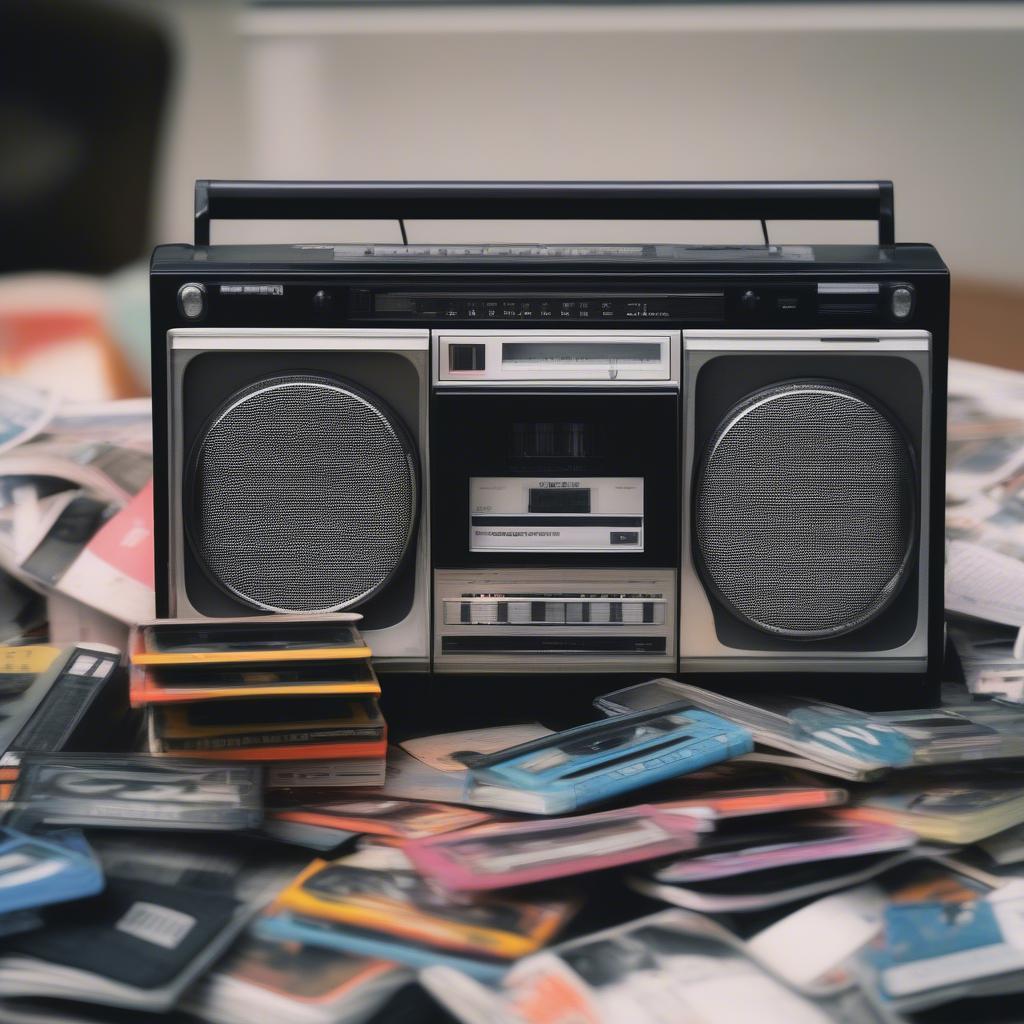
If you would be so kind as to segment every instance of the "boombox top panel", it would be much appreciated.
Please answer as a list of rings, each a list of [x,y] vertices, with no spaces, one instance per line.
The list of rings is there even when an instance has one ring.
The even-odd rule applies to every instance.
[[[720,246],[644,243],[632,245],[433,245],[264,244],[195,246],[178,244],[158,246],[151,265],[154,272],[194,272],[214,268],[216,273],[258,269],[295,272],[316,269],[337,273],[455,271],[513,273],[520,271],[545,274],[598,271],[602,273],[625,274],[663,270],[679,274],[730,271],[762,273],[807,273],[818,277],[823,270],[930,272],[948,272],[933,245],[903,243],[892,246],[820,244],[763,246],[745,245]]]

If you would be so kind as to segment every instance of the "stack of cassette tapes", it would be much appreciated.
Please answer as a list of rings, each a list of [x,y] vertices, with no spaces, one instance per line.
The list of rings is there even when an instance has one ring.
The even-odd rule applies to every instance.
[[[358,615],[340,614],[315,618],[285,616],[192,620],[162,620],[140,624],[131,640],[131,706],[144,709],[145,746],[150,753],[171,757],[265,763],[267,788],[279,790],[383,785],[387,739],[386,726],[378,705],[380,687],[370,660],[372,654],[357,630]]]

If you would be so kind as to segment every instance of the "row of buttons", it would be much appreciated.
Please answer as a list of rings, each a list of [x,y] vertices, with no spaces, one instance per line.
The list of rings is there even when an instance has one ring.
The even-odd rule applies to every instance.
[[[664,620],[664,606],[659,602],[512,601],[494,602],[464,602],[447,601],[444,607],[445,624],[468,624],[472,625],[517,624],[583,625],[588,624],[662,624]]]

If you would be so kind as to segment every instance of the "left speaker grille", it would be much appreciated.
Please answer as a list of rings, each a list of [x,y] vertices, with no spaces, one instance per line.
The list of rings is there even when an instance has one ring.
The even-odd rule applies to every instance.
[[[186,473],[186,530],[194,554],[216,584],[246,605],[268,611],[323,612],[355,607],[385,587],[403,561],[415,536],[419,498],[419,468],[415,447],[403,424],[381,398],[347,381],[325,375],[297,374],[265,378],[232,395],[211,419],[194,444]]]

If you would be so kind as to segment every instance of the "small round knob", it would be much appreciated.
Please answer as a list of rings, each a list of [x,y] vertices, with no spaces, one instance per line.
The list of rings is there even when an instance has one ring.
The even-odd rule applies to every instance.
[[[178,307],[182,316],[190,320],[196,320],[204,314],[206,307],[206,289],[202,284],[194,283],[188,283],[181,286],[178,292]]]
[[[313,294],[313,307],[319,312],[325,312],[331,308],[333,304],[333,297],[322,288]]]
[[[741,304],[747,311],[753,311],[757,309],[760,303],[760,296],[752,290],[747,290],[742,295],[740,299]]]
[[[912,291],[909,287],[901,286],[896,288],[892,291],[890,300],[891,304],[891,311],[894,318],[902,320],[908,318],[913,310],[914,302],[914,296]]]

